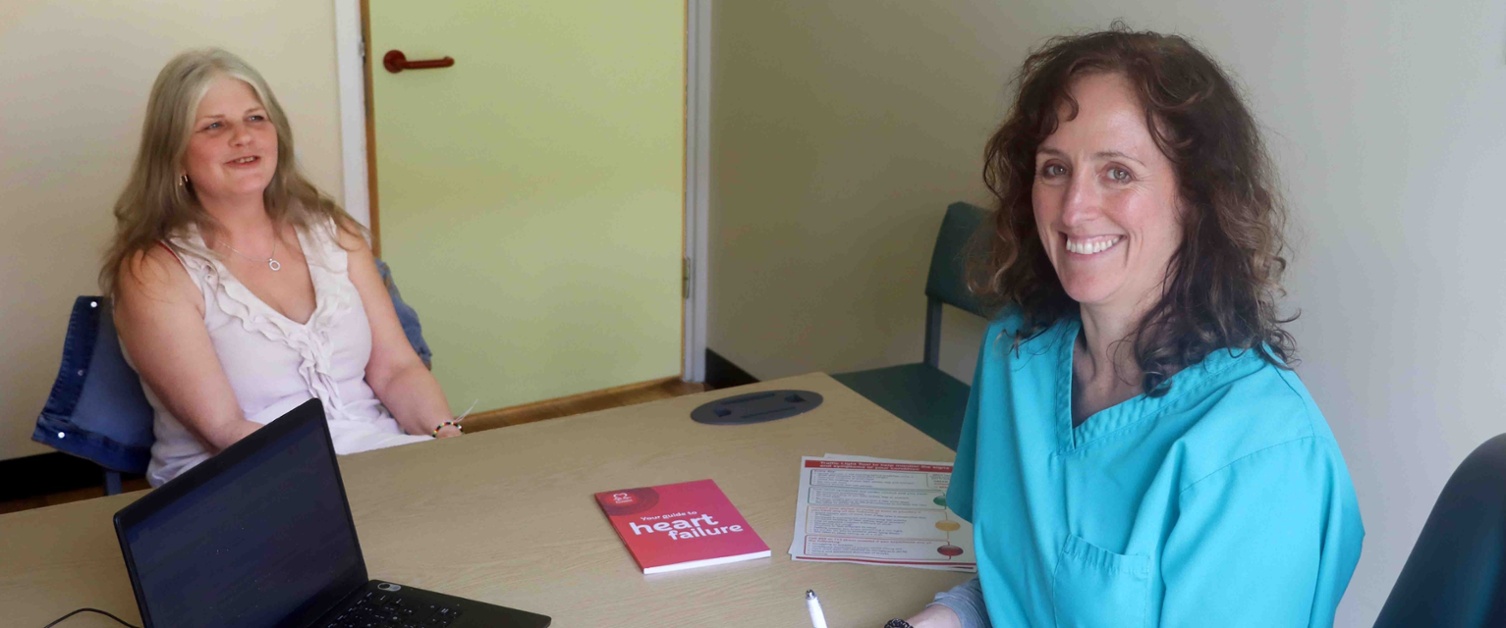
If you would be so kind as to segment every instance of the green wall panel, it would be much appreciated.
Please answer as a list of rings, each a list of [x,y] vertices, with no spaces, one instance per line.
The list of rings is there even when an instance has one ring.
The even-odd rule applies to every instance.
[[[684,4],[680,2],[522,2],[412,3],[371,0],[370,10],[381,248],[406,298],[418,309],[435,356],[435,372],[456,412],[476,401],[480,411],[679,374],[681,356],[680,262],[682,246]],[[382,54],[400,48],[410,60],[450,55],[457,60],[453,68],[390,73],[379,67]]]

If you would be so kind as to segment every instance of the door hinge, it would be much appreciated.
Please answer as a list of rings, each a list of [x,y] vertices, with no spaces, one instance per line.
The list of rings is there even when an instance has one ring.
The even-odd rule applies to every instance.
[[[691,259],[685,256],[682,260],[682,299],[686,299],[690,298],[692,271]]]

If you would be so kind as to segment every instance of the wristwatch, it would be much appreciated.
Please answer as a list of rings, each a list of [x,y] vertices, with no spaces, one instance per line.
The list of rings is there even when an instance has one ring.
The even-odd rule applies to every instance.
[[[884,628],[915,628],[904,619],[898,618],[893,618],[884,625]]]

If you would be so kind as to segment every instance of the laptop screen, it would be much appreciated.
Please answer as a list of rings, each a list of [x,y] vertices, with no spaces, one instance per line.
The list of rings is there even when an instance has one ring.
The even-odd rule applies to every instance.
[[[367,580],[365,570],[320,402],[311,400],[136,502],[117,515],[117,528],[146,626],[186,626],[263,627],[312,619]]]

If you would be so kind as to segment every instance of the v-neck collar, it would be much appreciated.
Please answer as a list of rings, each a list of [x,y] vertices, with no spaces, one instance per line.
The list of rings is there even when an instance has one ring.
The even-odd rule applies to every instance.
[[[191,225],[193,239],[200,248],[210,253],[207,258],[230,283],[236,287],[236,291],[245,293],[244,300],[252,306],[268,312],[278,320],[299,329],[307,329],[314,321],[325,306],[324,294],[315,275],[314,264],[310,262],[308,252],[310,248],[303,229],[293,228],[304,256],[306,269],[315,298],[315,306],[306,321],[298,322],[265,301],[246,284],[239,279],[223,261],[216,252],[209,248],[196,226]]]
[[[1057,428],[1059,453],[1073,452],[1104,436],[1159,415],[1211,386],[1230,379],[1227,375],[1232,368],[1243,366],[1234,373],[1241,374],[1259,369],[1263,362],[1253,349],[1217,349],[1200,361],[1172,375],[1167,382],[1171,388],[1163,395],[1154,398],[1142,393],[1090,415],[1079,425],[1074,428],[1072,417],[1072,399],[1074,347],[1081,330],[1081,320],[1071,315],[1056,328],[1045,333],[1057,335],[1052,341],[1057,352],[1057,401],[1053,418]]]

